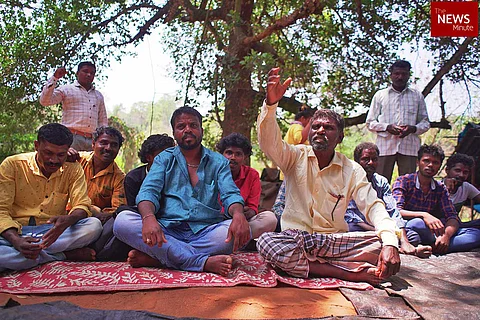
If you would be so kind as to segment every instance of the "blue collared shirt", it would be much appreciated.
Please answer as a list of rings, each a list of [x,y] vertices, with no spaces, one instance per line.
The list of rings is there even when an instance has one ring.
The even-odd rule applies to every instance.
[[[198,182],[194,188],[191,184],[186,161],[178,146],[163,151],[157,156],[142,185],[136,200],[137,204],[144,200],[154,203],[156,215],[162,225],[166,228],[179,225],[183,222],[187,222],[194,234],[206,227],[224,220],[219,202],[219,197],[227,210],[234,203],[245,204],[242,197],[232,178],[229,162],[223,155],[202,147],[202,157],[197,170]]]
[[[373,188],[377,193],[378,198],[384,201],[386,209],[389,214],[395,221],[398,228],[405,228],[405,223],[396,207],[396,202],[392,194],[388,180],[384,177],[374,172],[372,179],[371,184]],[[351,200],[347,208],[345,216],[345,221],[348,223],[360,223],[364,222],[367,223],[364,215],[358,209],[354,200]]]

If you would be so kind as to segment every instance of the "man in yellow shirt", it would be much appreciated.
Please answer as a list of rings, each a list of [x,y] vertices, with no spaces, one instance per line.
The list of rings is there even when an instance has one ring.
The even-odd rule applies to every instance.
[[[63,125],[53,123],[45,125],[39,129],[34,153],[25,153],[6,158],[0,166],[0,272],[7,269],[18,270],[30,268],[53,260],[95,260],[95,252],[86,246],[97,239],[102,230],[100,220],[90,217],[90,200],[87,195],[86,184],[82,168],[79,163],[66,163],[67,153],[73,139],[72,133]],[[72,207],[68,214],[65,208],[69,199]]]
[[[292,122],[285,136],[284,141],[291,145],[304,144],[308,144],[308,133],[310,130],[310,121],[315,111],[307,106],[303,104],[299,111],[295,116],[295,121]]]
[[[317,110],[312,119],[309,135],[310,146],[301,145],[293,146],[282,141],[280,130],[276,121],[276,107],[291,82],[290,77],[284,83],[280,83],[279,68],[274,68],[269,73],[266,100],[257,121],[258,140],[261,150],[285,173],[286,193],[285,209],[281,219],[281,233],[265,233],[259,237],[257,244],[258,251],[268,262],[294,276],[303,277],[313,276],[324,277],[333,277],[351,281],[364,281],[374,284],[398,272],[400,265],[398,249],[398,240],[395,233],[395,222],[389,216],[382,201],[377,196],[367,179],[365,171],[361,166],[335,151],[335,146],[343,140],[344,119],[333,110],[323,109]],[[376,232],[349,233],[344,217],[347,206],[351,199],[355,200],[359,209],[376,228]]]

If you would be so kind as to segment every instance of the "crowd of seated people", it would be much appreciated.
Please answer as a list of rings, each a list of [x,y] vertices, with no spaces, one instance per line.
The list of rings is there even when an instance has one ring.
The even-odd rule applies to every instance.
[[[480,232],[477,221],[461,223],[456,210],[468,199],[480,203],[480,191],[466,181],[473,167],[472,158],[457,153],[447,160],[445,180],[434,180],[446,155],[438,145],[421,145],[416,150],[415,169],[399,176],[391,187],[388,179],[376,172],[380,162],[391,160],[376,143],[364,142],[355,147],[353,161],[335,150],[343,140],[345,123],[342,116],[330,109],[320,109],[310,114],[300,144],[290,144],[283,139],[276,118],[276,108],[292,80],[281,81],[279,67],[269,71],[265,100],[257,120],[259,148],[283,171],[284,181],[272,211],[258,212],[261,188],[259,173],[247,164],[253,146],[245,136],[235,132],[219,140],[214,151],[203,146],[202,116],[195,108],[183,107],[176,109],[171,118],[173,137],[157,134],[146,138],[138,154],[144,164],[125,175],[115,162],[124,139],[117,129],[105,125],[92,132],[92,152],[70,149],[73,139],[72,131],[59,124],[48,124],[39,128],[34,152],[7,157],[0,166],[0,271],[27,269],[54,260],[93,261],[126,261],[133,267],[157,267],[200,272],[205,271],[227,276],[233,265],[232,252],[255,248],[267,262],[295,277],[330,277],[376,284],[400,271],[400,252],[427,259],[430,255],[470,250],[480,247]],[[370,120],[377,135],[387,134],[399,139],[425,131],[416,129],[414,124],[392,126],[381,116]],[[391,69],[394,95],[407,89],[404,73],[393,75],[400,65]],[[399,148],[394,160],[410,163],[411,159],[404,159]],[[379,96],[376,108],[381,108],[382,100]]]

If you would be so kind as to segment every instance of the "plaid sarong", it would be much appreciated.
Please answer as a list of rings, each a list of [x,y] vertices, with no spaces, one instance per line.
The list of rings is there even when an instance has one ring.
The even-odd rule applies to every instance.
[[[298,277],[307,278],[309,273],[309,262],[327,263],[350,272],[359,272],[365,268],[376,267],[378,259],[382,246],[380,240],[375,232],[356,232],[329,234],[311,234],[305,231],[297,230],[286,230],[280,233],[271,232],[262,234],[257,241],[257,247],[258,251],[267,262],[293,276]]]

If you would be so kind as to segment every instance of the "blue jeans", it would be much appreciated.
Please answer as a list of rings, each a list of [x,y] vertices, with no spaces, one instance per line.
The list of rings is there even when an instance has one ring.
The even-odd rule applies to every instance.
[[[474,228],[459,228],[455,234],[451,237],[448,252],[465,252],[480,246],[480,229]],[[433,245],[436,240],[435,236],[421,218],[414,218],[406,222],[407,235],[409,242],[416,246],[417,244]]]
[[[185,222],[180,224],[179,226],[166,228],[160,225],[167,240],[160,248],[156,245],[151,247],[144,243],[142,237],[142,221],[141,217],[138,213],[126,210],[121,212],[116,218],[114,224],[114,235],[121,241],[138,250],[147,254],[158,261],[167,268],[199,272],[203,271],[205,263],[209,256],[232,253],[233,249],[233,240],[228,243],[224,243],[227,237],[228,229],[232,220],[227,220],[207,227],[195,234]]]
[[[75,224],[67,228],[51,246],[41,251],[39,255],[35,260],[26,258],[18,251],[4,238],[0,236],[0,272],[7,269],[18,270],[28,269],[47,262],[66,259],[65,255],[63,252],[85,247],[97,239],[100,235],[102,231],[102,226],[100,220],[91,217],[80,220]],[[36,226],[23,226],[21,236],[31,236],[40,238],[53,227],[53,223]]]

